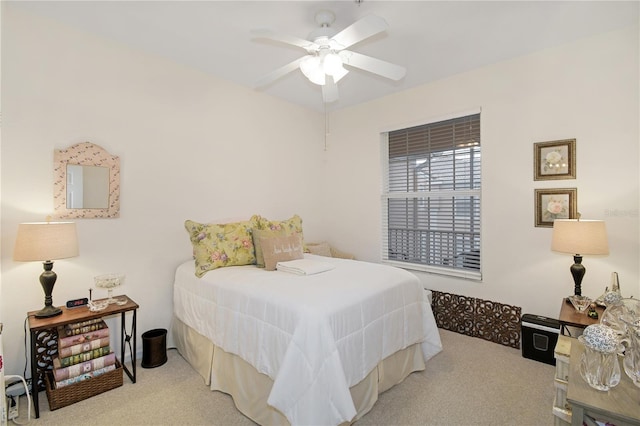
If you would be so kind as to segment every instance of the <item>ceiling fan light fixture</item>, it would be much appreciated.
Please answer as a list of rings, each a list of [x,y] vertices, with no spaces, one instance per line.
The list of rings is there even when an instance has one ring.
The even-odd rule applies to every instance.
[[[324,85],[326,81],[325,78],[325,74],[323,70],[321,57],[315,56],[311,56],[311,55],[306,58],[300,63],[300,69],[305,76],[313,83],[319,85]]]
[[[326,76],[324,72],[322,71],[321,67],[317,67],[306,77],[313,83],[319,85],[325,85],[326,81]]]
[[[406,68],[379,59],[348,50],[349,47],[386,30],[389,26],[384,19],[371,14],[365,16],[338,32],[330,26],[335,21],[335,15],[330,11],[323,10],[316,13],[316,21],[320,27],[311,33],[307,39],[302,39],[297,37],[277,34],[267,30],[258,30],[254,32],[258,37],[284,43],[298,47],[305,50],[307,54],[279,68],[260,79],[258,87],[265,86],[298,68],[308,80],[317,85],[322,86],[323,99],[326,103],[338,100],[336,83],[342,79],[348,72],[352,68],[360,69],[396,81],[402,79],[406,73]],[[348,70],[343,66],[348,64]]]
[[[332,53],[327,53],[324,57],[322,62],[323,68],[324,73],[331,76],[334,76],[339,73],[344,69],[342,65],[342,60],[336,53],[330,52]]]
[[[301,62],[299,67],[303,74],[308,78],[310,76],[314,69],[318,68],[320,64],[320,60],[317,56],[313,56],[309,55],[303,60]]]

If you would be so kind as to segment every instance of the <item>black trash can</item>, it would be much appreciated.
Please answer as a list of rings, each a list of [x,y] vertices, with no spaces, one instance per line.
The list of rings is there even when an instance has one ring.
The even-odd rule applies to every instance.
[[[143,354],[141,365],[144,368],[154,368],[162,365],[167,362],[166,339],[167,329],[153,329],[142,334]]]

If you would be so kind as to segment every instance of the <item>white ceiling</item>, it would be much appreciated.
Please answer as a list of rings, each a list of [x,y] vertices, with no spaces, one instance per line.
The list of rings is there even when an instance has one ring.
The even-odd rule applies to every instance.
[[[336,14],[335,29],[340,30],[366,14],[373,13],[385,19],[390,29],[351,47],[355,51],[404,66],[409,70],[405,78],[397,83],[360,70],[353,70],[339,82],[340,101],[326,105],[329,110],[343,108],[407,89],[455,74],[599,33],[638,23],[640,2],[636,1],[468,1],[361,1],[280,1],[28,1],[11,2],[11,6],[60,21],[72,26],[184,64],[252,89],[258,78],[307,53],[301,49],[279,43],[252,40],[250,30],[266,28],[282,34],[304,38],[317,27],[313,17],[319,9],[329,9]],[[260,91],[321,112],[324,108],[320,87],[308,82],[298,69]]]

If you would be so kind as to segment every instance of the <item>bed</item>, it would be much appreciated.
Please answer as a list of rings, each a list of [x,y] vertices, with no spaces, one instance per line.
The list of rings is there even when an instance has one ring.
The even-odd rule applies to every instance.
[[[330,270],[312,275],[301,275],[279,271],[267,271],[252,265],[219,268],[208,272],[198,279],[194,273],[194,260],[185,261],[175,272],[173,336],[178,351],[202,376],[211,389],[230,394],[240,412],[260,424],[336,425],[355,421],[371,409],[379,394],[401,381],[412,372],[424,369],[426,361],[441,351],[442,346],[434,318],[419,281],[414,275],[401,269],[379,264],[304,254],[305,259],[330,265]]]

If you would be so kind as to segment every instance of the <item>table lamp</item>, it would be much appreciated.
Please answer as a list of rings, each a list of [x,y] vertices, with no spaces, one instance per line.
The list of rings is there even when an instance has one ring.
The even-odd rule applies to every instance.
[[[574,254],[574,263],[570,268],[574,281],[574,294],[581,297],[581,283],[586,270],[582,263],[582,255],[605,255],[609,253],[606,229],[604,220],[559,219],[555,219],[553,225],[553,230],[551,250],[562,253]]]
[[[37,223],[19,223],[13,258],[17,261],[43,261],[44,270],[39,279],[45,294],[45,307],[34,315],[38,318],[46,318],[58,315],[62,313],[61,309],[52,305],[52,293],[57,277],[56,273],[52,271],[53,265],[53,259],[62,259],[78,256],[78,244],[75,222],[41,222]]]

